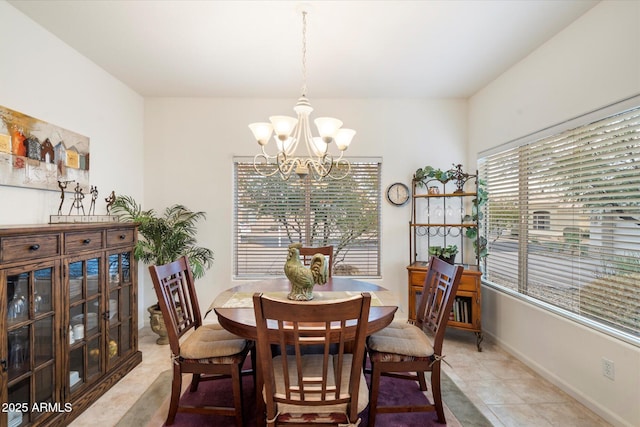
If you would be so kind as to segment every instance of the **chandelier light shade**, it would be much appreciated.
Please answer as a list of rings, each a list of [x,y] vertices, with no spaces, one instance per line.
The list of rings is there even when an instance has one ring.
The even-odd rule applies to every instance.
[[[319,136],[313,137],[310,126],[310,115],[313,110],[306,95],[307,90],[306,83],[306,11],[302,11],[302,60],[303,84],[301,96],[293,109],[298,117],[280,116],[270,116],[268,122],[251,123],[249,127],[262,150],[254,158],[254,169],[263,176],[272,176],[278,172],[285,181],[294,173],[303,178],[310,174],[317,181],[325,178],[342,179],[350,173],[350,162],[342,157],[349,146],[356,132],[351,129],[342,128],[342,121],[328,117],[320,117],[313,120]],[[272,135],[275,142],[275,149],[271,149],[271,155],[267,149]],[[307,148],[304,153],[302,147]]]

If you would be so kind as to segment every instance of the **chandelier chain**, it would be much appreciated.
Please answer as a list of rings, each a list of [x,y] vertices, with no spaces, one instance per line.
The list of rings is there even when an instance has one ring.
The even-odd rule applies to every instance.
[[[302,73],[303,77],[302,96],[306,97],[307,91],[307,78],[306,57],[307,49],[306,44],[307,22],[307,12],[303,10],[302,15],[303,20],[302,37]]]

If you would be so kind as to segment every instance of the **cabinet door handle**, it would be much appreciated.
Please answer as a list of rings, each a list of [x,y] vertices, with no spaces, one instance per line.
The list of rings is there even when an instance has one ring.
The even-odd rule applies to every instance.
[[[126,237],[126,235],[124,234],[122,234],[118,237],[122,240],[124,240]]]
[[[37,251],[40,247],[40,245],[38,244],[34,244],[29,247],[29,250],[33,251]]]
[[[2,359],[1,361],[0,359],[0,366],[2,370],[2,372],[7,372],[7,361],[6,359]]]
[[[85,245],[90,243],[91,241],[91,239],[87,239],[89,238],[83,240],[83,244],[85,244]]]

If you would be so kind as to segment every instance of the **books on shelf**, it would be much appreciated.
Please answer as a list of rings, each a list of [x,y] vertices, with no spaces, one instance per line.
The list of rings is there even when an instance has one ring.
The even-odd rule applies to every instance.
[[[456,297],[454,301],[453,307],[450,315],[449,320],[462,323],[472,323],[471,308],[471,303],[470,298],[462,297]]]

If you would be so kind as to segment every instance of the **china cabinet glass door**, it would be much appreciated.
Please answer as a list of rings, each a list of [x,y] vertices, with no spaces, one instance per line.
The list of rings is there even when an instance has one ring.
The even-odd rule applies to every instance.
[[[67,379],[70,392],[72,394],[83,388],[83,385],[90,383],[99,377],[104,371],[103,351],[104,346],[103,319],[103,293],[102,286],[103,262],[100,255],[73,261],[68,264],[69,329],[67,334],[69,349],[69,374]]]
[[[134,347],[132,329],[134,327],[133,320],[133,293],[131,263],[133,255],[130,251],[111,253],[108,256],[108,264],[109,268],[108,277],[108,289],[109,293],[108,308],[107,312],[109,320],[108,341],[108,361],[109,365],[117,363],[121,357],[126,356]]]
[[[57,333],[61,319],[57,318],[55,303],[57,296],[59,269],[57,262],[40,264],[36,270],[12,269],[5,270],[6,284],[5,294],[6,307],[7,353],[6,364],[8,399],[7,407],[2,410],[7,413],[7,425],[11,427],[27,425],[46,415],[47,410],[36,410],[61,401],[58,395],[55,351],[60,337]]]

